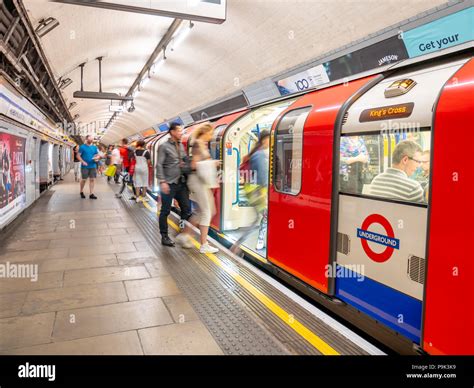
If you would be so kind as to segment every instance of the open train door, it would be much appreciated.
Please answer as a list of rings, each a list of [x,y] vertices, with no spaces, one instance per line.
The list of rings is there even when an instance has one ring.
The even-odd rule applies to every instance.
[[[272,132],[270,183],[269,188],[268,229],[268,260],[282,269],[315,288],[327,293],[329,289],[327,270],[330,254],[332,180],[334,135],[334,125],[339,111],[344,102],[372,79],[372,77],[335,86],[310,93],[303,96],[282,112],[274,124]]]
[[[223,117],[212,123],[214,127],[213,137],[209,145],[211,157],[216,160],[223,161],[223,138],[226,128],[233,122],[248,112],[248,109],[234,113],[232,113]],[[221,231],[222,227],[221,210],[222,180],[219,187],[212,190],[214,196],[216,211],[216,213],[211,220],[211,227],[217,231]]]

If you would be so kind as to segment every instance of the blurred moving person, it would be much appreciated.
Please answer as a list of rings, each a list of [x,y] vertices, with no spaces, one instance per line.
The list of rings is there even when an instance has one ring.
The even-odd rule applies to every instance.
[[[149,178],[149,167],[151,167],[151,156],[148,150],[145,149],[145,140],[139,140],[136,145],[136,149],[134,155],[133,181],[135,186],[136,202],[139,203],[141,197],[143,201],[148,201],[148,198],[146,197],[147,189]]]
[[[82,164],[80,159],[78,156],[79,147],[77,144],[73,149],[74,167],[74,171],[75,181],[78,182],[79,182],[80,178],[81,166]]]
[[[207,241],[209,228],[211,220],[216,212],[213,194],[211,188],[212,182],[207,182],[204,176],[199,173],[199,163],[207,161],[212,161],[208,163],[202,168],[210,168],[216,170],[219,161],[213,160],[209,152],[208,143],[212,140],[213,134],[213,126],[209,123],[204,123],[197,128],[192,147],[192,160],[191,165],[194,172],[188,176],[188,188],[194,193],[199,209],[197,223],[200,230],[200,240],[201,244],[200,253],[217,253],[218,249],[210,246]]]
[[[249,154],[243,160],[242,165],[248,164],[250,171],[246,176],[247,181],[244,185],[244,189],[250,205],[256,210],[257,217],[254,223],[230,248],[233,253],[240,254],[241,251],[239,246],[249,235],[254,227],[259,223],[258,239],[257,237],[256,249],[260,250],[264,249],[266,245],[267,225],[267,220],[268,216],[267,207],[269,156],[270,133],[271,132],[264,130],[260,133],[258,142]]]
[[[111,159],[111,163],[116,166],[116,172],[114,178],[114,183],[119,184],[120,173],[122,169],[122,162],[121,158],[120,151],[117,147],[114,147],[112,151]]]
[[[155,167],[160,186],[161,200],[161,206],[159,220],[160,233],[162,237],[162,244],[171,247],[175,245],[168,235],[168,224],[167,219],[170,213],[173,199],[176,199],[180,208],[182,220],[190,220],[192,215],[189,197],[189,191],[186,182],[186,176],[191,170],[189,159],[181,142],[182,132],[182,127],[176,123],[172,123],[169,129],[170,139],[159,146],[158,157]],[[184,248],[192,248],[190,237],[191,229],[186,224],[184,232],[179,234],[176,239]]]
[[[133,151],[132,150],[128,145],[128,139],[125,138],[121,140],[121,145],[119,148],[122,164],[121,172],[123,173],[124,172],[128,173],[129,177],[129,182],[127,183],[132,183],[132,189],[133,187],[133,181],[131,178],[130,169],[134,155]],[[136,200],[136,198],[134,194],[129,198],[132,200]],[[123,192],[123,190],[120,191]],[[122,174],[125,175],[127,174]]]
[[[107,168],[111,165],[113,165],[112,160],[112,154],[114,147],[113,145],[109,145],[107,148],[105,164],[106,168]],[[109,183],[112,177],[108,176],[107,179],[107,180]]]
[[[106,154],[106,150],[104,146],[100,145],[99,148],[99,154],[98,152],[99,157],[97,162],[98,164],[98,172],[102,177],[104,174],[105,166]]]

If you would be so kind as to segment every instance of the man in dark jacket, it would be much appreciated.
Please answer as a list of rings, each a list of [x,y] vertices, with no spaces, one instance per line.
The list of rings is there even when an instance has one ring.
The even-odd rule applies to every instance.
[[[191,221],[192,214],[189,197],[189,191],[186,182],[186,174],[190,168],[190,163],[183,146],[181,143],[182,127],[176,123],[172,123],[169,130],[170,138],[159,147],[156,168],[156,172],[159,182],[162,202],[159,219],[160,232],[162,236],[162,244],[166,246],[174,246],[174,242],[170,238],[168,234],[168,227],[167,218],[170,213],[173,199],[176,199],[179,205],[181,213],[181,219]],[[190,240],[190,229],[186,225],[184,233],[179,234],[176,239],[183,247],[190,248],[193,246]]]

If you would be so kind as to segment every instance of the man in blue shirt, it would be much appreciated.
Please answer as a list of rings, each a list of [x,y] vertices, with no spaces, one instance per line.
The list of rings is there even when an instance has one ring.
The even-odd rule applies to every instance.
[[[97,199],[97,197],[93,194],[94,188],[95,179],[97,175],[97,160],[99,159],[99,155],[98,150],[96,146],[92,144],[93,140],[92,135],[87,135],[85,140],[85,144],[83,144],[79,147],[78,156],[81,162],[81,171],[82,179],[80,183],[80,194],[82,199],[86,198],[83,192],[84,187],[88,178],[89,180],[90,194],[89,199]]]

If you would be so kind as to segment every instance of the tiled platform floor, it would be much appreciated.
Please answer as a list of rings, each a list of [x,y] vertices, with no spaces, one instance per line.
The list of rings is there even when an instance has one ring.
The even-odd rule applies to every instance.
[[[11,354],[222,354],[221,350],[163,266],[161,259],[154,254],[132,220],[114,196],[114,184],[108,184],[102,176],[97,180],[95,192],[99,200],[80,199],[78,186],[70,173],[65,179],[40,198],[24,221],[0,246],[0,264],[38,264],[38,279],[0,278],[0,354]]]

